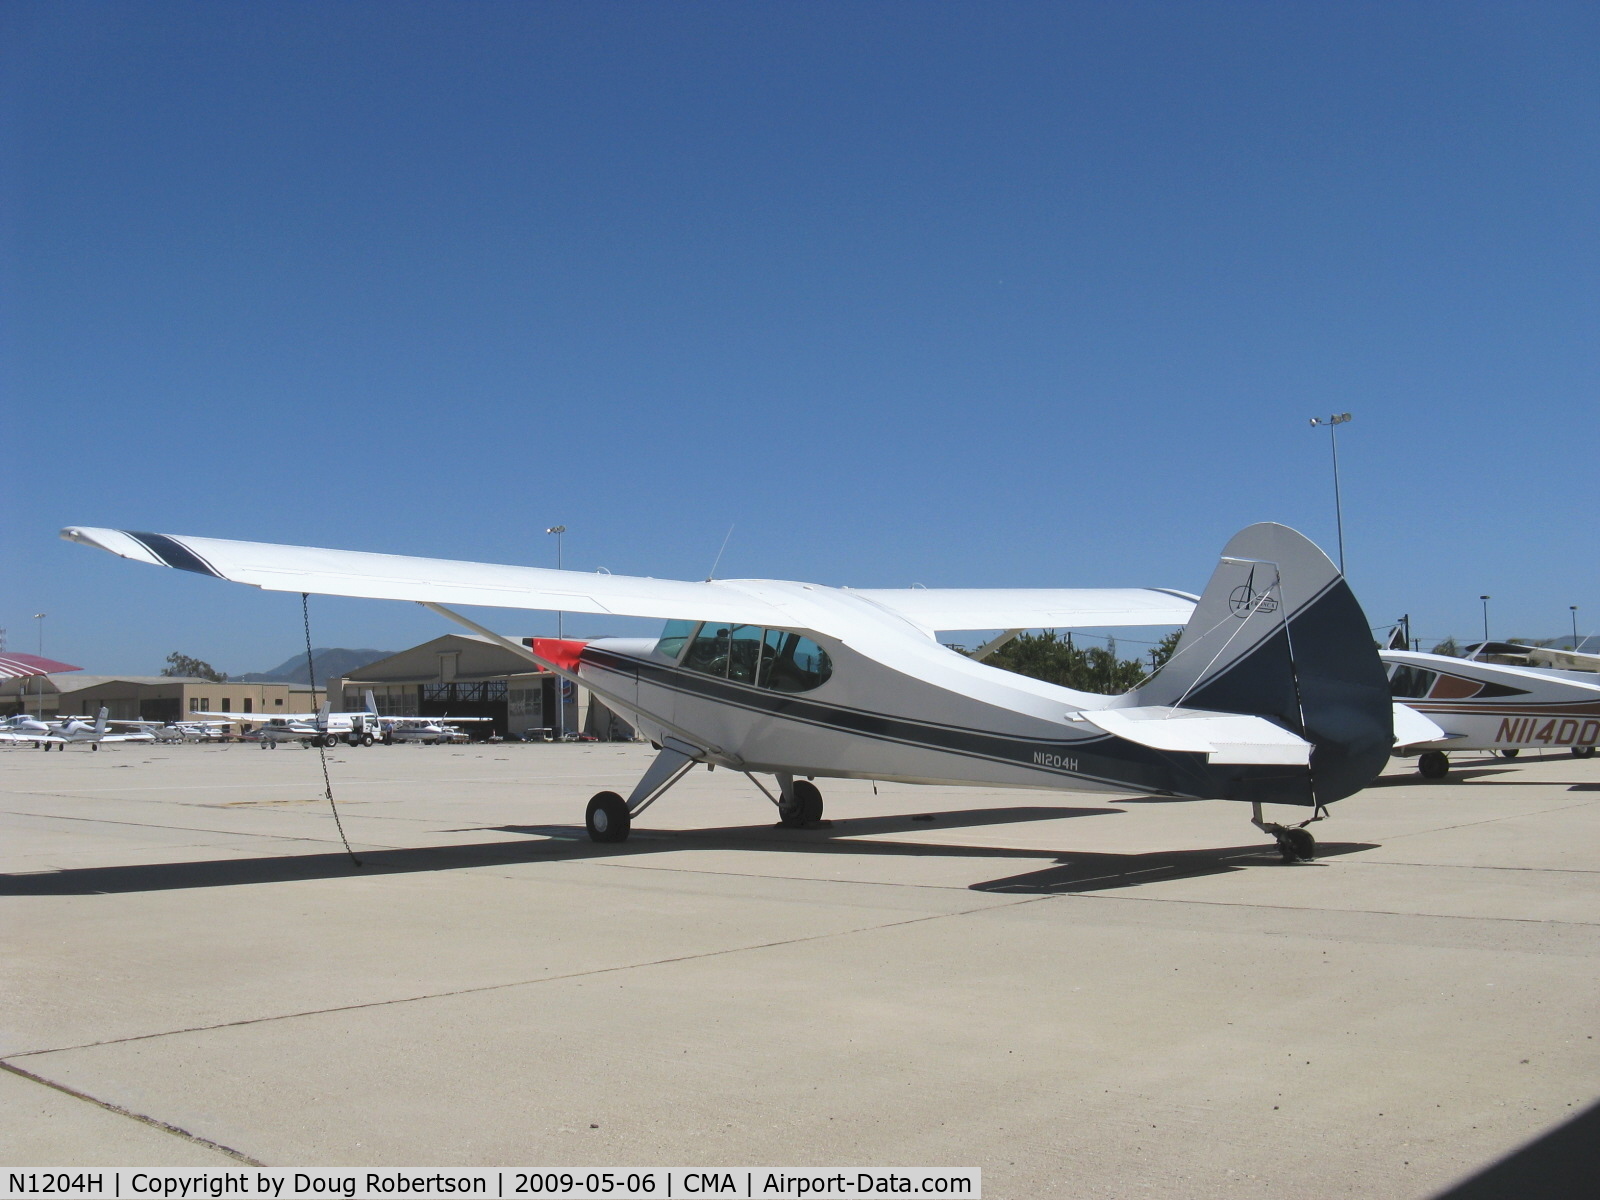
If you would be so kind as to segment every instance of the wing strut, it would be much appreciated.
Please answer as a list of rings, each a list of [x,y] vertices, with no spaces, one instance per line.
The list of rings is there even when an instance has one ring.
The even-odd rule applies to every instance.
[[[622,711],[637,712],[694,746],[711,754],[734,769],[742,768],[742,759],[715,746],[707,745],[702,738],[665,719],[601,685],[580,677],[577,672],[560,665],[442,605],[428,601],[417,601],[420,605],[492,641],[497,645],[578,686],[584,687]]]
[[[972,653],[972,658],[977,661],[984,661],[1019,635],[1025,630],[1018,628],[1006,630],[1000,635],[982,645]]]

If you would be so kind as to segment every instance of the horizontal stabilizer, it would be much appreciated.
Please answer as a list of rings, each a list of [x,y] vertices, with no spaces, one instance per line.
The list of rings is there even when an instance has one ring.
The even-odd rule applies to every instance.
[[[1399,702],[1393,702],[1394,722],[1394,746],[1402,747],[1445,740],[1451,736],[1431,719],[1413,707]]]
[[[1255,716],[1162,706],[1083,711],[1079,718],[1116,736],[1157,750],[1207,754],[1210,764],[1235,764],[1308,765],[1312,744],[1266,719]]]

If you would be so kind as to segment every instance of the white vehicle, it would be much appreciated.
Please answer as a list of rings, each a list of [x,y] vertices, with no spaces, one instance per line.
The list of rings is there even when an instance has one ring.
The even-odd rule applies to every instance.
[[[1393,746],[1393,713],[1387,681],[1363,613],[1340,573],[1310,541],[1284,526],[1260,523],[1231,539],[1202,597],[1157,589],[1060,590],[857,590],[775,580],[674,581],[88,528],[66,528],[63,537],[136,560],[275,590],[416,601],[567,679],[584,684],[661,748],[629,797],[603,791],[589,801],[585,824],[595,842],[622,842],[638,814],[698,763],[741,771],[774,803],[785,826],[815,823],[824,811],[815,776],[1084,791],[1138,792],[1247,801],[1255,824],[1273,836],[1287,861],[1309,858],[1315,843],[1305,825],[1378,776]],[[1187,621],[1176,652],[1154,677],[1119,697],[1083,693],[994,668],[939,643],[938,631],[1178,624]],[[660,638],[519,645],[450,610],[446,603],[666,618]],[[1263,820],[1262,803],[1298,806],[1311,814],[1293,828]],[[772,775],[777,796],[756,779]]]
[[[307,748],[321,745],[330,749],[342,743],[353,746],[370,746],[382,736],[382,728],[369,690],[367,711],[331,713],[326,702],[316,713],[284,714],[241,713],[214,711],[199,711],[193,715],[209,718],[221,718],[224,722],[256,727],[251,732],[263,749],[274,749],[280,742],[297,741]]]
[[[47,751],[54,747],[64,751],[67,744],[88,744],[96,752],[102,743],[152,742],[156,740],[149,731],[141,728],[132,733],[112,732],[111,725],[143,726],[141,722],[122,721],[108,722],[108,709],[102,706],[94,723],[89,723],[86,719],[75,717],[44,723],[46,728],[42,730],[26,726],[9,726],[0,732],[0,741],[12,743],[25,743],[40,747]],[[30,718],[34,726],[41,724]]]
[[[1510,759],[1524,749],[1568,748],[1574,756],[1591,757],[1600,738],[1600,676],[1578,671],[1513,665],[1401,650],[1384,650],[1380,654],[1387,670],[1394,699],[1432,721],[1442,736],[1419,738],[1397,733],[1396,755],[1418,755],[1418,771],[1428,779],[1443,778],[1449,771],[1448,751],[1494,751]]]

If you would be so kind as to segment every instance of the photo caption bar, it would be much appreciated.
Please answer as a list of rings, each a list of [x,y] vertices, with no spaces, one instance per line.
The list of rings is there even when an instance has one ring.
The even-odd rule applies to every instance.
[[[31,1200],[37,1196],[66,1200],[225,1200],[239,1196],[270,1200],[385,1200],[392,1197],[487,1197],[502,1200],[549,1196],[579,1200],[702,1200],[706,1197],[740,1200],[880,1197],[884,1196],[933,1196],[981,1199],[981,1169],[800,1169],[750,1168],[728,1169],[666,1168],[635,1170],[504,1168],[473,1170],[292,1170],[245,1168],[225,1171],[67,1170],[7,1171],[0,1200]]]

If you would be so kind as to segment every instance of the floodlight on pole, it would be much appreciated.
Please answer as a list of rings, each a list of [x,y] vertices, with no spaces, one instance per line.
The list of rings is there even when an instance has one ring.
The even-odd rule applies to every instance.
[[[1486,644],[1489,640],[1489,628],[1487,608],[1488,602],[1492,597],[1489,595],[1481,595],[1480,599],[1482,603],[1483,615],[1483,640]]]
[[[558,740],[565,737],[565,705],[562,690],[566,680],[557,680],[556,685],[556,728]],[[557,541],[558,570],[563,569],[563,536],[567,529],[566,525],[553,525],[545,530],[546,534],[555,536]],[[563,613],[557,609],[557,640],[563,639]]]
[[[563,565],[563,540],[562,536],[567,531],[565,525],[557,525],[546,528],[545,533],[556,536],[558,551],[558,571]],[[562,613],[558,610],[556,615],[558,627],[557,632],[558,639],[562,637]]]
[[[38,643],[38,656],[43,659],[43,621],[48,614],[41,612],[33,614],[37,623]],[[44,715],[43,690],[44,675],[40,674],[37,689],[38,695],[39,719],[43,721]]]
[[[1344,574],[1345,568],[1342,524],[1342,508],[1337,447],[1336,427],[1351,420],[1353,414],[1347,412],[1333,415],[1326,419],[1313,417],[1309,420],[1312,427],[1325,426],[1330,429],[1336,512],[1336,522],[1340,573]]]

